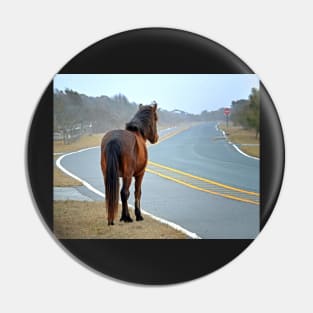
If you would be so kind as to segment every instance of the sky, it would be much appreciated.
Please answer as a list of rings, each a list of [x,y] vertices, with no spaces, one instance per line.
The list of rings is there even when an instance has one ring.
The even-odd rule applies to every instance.
[[[211,111],[226,107],[230,107],[232,101],[248,98],[252,88],[259,88],[259,80],[257,75],[251,74],[57,74],[54,78],[54,88],[60,90],[70,89],[86,95],[95,97],[105,95],[111,97],[117,94],[124,94],[130,102],[149,104],[156,100],[159,107],[170,111],[176,109],[182,110],[190,113],[199,114],[204,110]]]

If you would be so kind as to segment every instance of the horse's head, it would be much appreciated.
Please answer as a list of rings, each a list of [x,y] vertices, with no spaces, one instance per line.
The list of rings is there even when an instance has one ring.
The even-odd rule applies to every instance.
[[[147,137],[146,138],[153,144],[157,142],[159,138],[157,130],[157,123],[158,119],[157,112],[157,103],[155,102],[151,103],[153,104],[146,106],[142,106],[141,104],[141,108],[148,107],[150,111],[150,121],[147,133]]]
[[[126,124],[126,129],[132,131],[139,131],[145,139],[148,139],[152,144],[157,142],[159,137],[157,131],[157,122],[158,118],[157,113],[157,103],[154,103],[150,105],[144,105],[140,104],[138,111],[134,117],[130,122]]]

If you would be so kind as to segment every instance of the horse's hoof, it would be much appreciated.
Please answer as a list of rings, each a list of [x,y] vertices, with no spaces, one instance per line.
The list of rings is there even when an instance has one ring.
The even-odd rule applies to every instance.
[[[113,227],[114,223],[112,220],[112,222],[108,222],[108,226],[111,226],[112,225]]]
[[[141,221],[145,219],[140,215],[141,216],[136,216],[136,221]]]
[[[120,219],[120,221],[123,221],[127,223],[129,222],[133,222],[132,218],[129,216],[122,216]]]
[[[127,216],[125,222],[133,222],[133,219],[129,216]]]

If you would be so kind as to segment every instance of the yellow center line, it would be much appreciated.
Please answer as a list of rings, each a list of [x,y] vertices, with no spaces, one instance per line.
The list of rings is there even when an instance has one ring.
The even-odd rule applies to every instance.
[[[162,168],[191,178],[205,182],[211,184],[227,189],[237,191],[243,193],[252,195],[259,196],[259,193],[254,192],[241,189],[230,186],[211,180],[197,176],[179,170],[166,166],[156,163],[157,162],[148,161],[148,165],[150,164],[156,167]]]
[[[170,133],[162,137],[161,138],[157,143],[157,144],[162,142],[182,132],[188,129],[190,127],[187,127],[180,129],[176,131]]]
[[[190,126],[188,126],[183,128],[182,128],[175,131],[171,132],[167,134],[162,137],[160,137],[157,143],[153,144],[154,146],[159,144],[168,139],[186,130],[190,128]],[[152,145],[149,143],[147,143],[147,146],[149,147]]]
[[[148,172],[159,176],[183,185],[191,188],[197,190],[220,196],[234,200],[245,202],[253,204],[259,205],[259,202],[258,202],[243,198],[240,198],[232,195],[226,194],[224,194],[210,190],[204,189],[199,187],[183,181],[172,177],[167,175],[162,174],[156,171],[146,168],[147,173]]]

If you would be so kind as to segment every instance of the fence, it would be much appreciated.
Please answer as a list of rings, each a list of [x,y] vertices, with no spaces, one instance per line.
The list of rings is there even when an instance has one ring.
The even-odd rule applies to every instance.
[[[62,140],[64,144],[70,144],[79,139],[82,135],[87,134],[85,135],[90,135],[93,133],[92,129],[92,125],[91,123],[87,124],[82,123],[79,123],[75,124],[70,127],[66,127],[62,129],[59,129],[53,133],[53,140],[56,141],[60,141]]]

